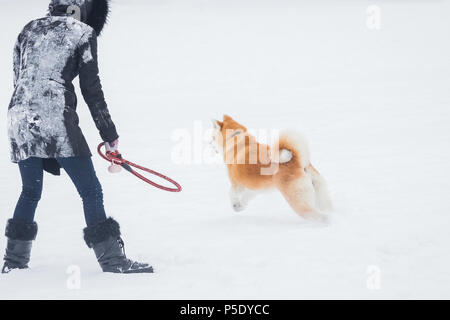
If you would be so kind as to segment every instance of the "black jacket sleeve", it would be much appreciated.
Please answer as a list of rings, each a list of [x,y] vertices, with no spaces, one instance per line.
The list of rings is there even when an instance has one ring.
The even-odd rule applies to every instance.
[[[104,97],[100,80],[98,73],[99,73],[97,55],[97,37],[94,30],[85,33],[80,41],[79,52],[79,77],[82,94],[89,108],[94,121],[102,139],[106,142],[111,142],[117,139],[118,135],[114,124],[112,120],[106,103]]]

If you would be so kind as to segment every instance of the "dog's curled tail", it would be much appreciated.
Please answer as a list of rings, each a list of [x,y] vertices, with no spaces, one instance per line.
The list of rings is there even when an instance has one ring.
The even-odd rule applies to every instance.
[[[277,144],[273,146],[273,150],[278,150],[278,154],[274,154],[272,161],[277,162],[283,164],[291,163],[303,168],[307,168],[310,163],[310,154],[308,145],[306,139],[302,137],[299,133],[294,131],[289,130],[281,132]]]

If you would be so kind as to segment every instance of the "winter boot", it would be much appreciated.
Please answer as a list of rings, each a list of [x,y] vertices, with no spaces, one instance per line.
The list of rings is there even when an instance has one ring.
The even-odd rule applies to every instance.
[[[38,228],[36,222],[28,223],[17,221],[10,219],[7,224],[5,234],[7,238],[7,244],[6,253],[4,257],[4,265],[2,269],[2,273],[8,273],[14,269],[27,269],[31,254],[32,242],[36,237]]]
[[[118,273],[123,273],[127,274],[132,273],[153,273],[153,269],[150,265],[133,261],[127,258],[125,254],[124,243],[120,236],[120,226],[114,219],[108,218],[107,220],[99,224],[84,229],[84,238],[88,247],[93,249],[103,272]]]

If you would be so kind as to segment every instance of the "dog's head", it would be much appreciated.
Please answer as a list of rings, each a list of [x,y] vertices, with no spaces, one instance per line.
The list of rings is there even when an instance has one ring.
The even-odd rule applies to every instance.
[[[228,115],[224,115],[223,120],[224,121],[212,120],[214,128],[213,135],[213,140],[217,147],[221,150],[225,150],[227,141],[231,140],[232,138],[236,136],[247,132],[247,128],[237,122]]]

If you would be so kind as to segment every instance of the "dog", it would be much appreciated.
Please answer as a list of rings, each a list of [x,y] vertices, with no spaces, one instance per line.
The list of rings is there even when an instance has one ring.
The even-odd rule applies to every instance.
[[[308,145],[305,139],[295,132],[286,131],[281,133],[273,146],[258,143],[255,137],[248,133],[247,128],[234,120],[230,116],[224,115],[223,121],[213,120],[213,142],[223,156],[227,166],[229,178],[231,183],[230,198],[233,209],[237,212],[244,210],[255,196],[267,190],[278,189],[294,211],[303,218],[307,219],[325,221],[327,219],[324,213],[333,209],[325,179],[321,175],[310,162],[310,155]]]

